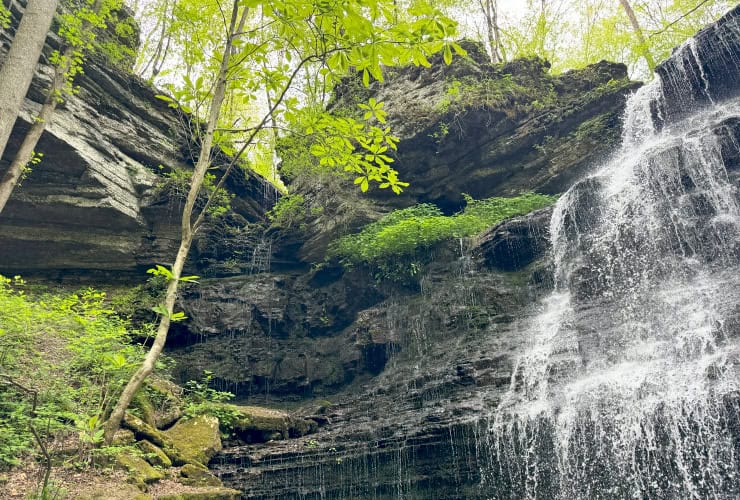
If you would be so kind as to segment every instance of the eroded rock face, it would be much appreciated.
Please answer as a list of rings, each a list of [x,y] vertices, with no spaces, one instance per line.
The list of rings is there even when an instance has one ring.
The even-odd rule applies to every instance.
[[[545,279],[549,216],[547,210],[503,223],[479,239],[475,247],[462,252],[439,250],[436,262],[425,269],[420,294],[387,295],[384,300],[358,313],[356,321],[348,327],[364,339],[388,346],[385,356],[378,356],[380,373],[371,379],[360,380],[330,399],[337,399],[325,415],[327,423],[309,438],[281,442],[273,447],[250,446],[228,449],[215,459],[214,467],[226,484],[241,488],[247,498],[464,498],[469,499],[541,497],[554,499],[559,491],[554,424],[545,420],[515,420],[511,440],[495,440],[497,411],[505,412],[511,401],[505,398],[514,378],[519,353],[532,339],[534,325],[526,323],[545,305],[536,303],[553,281]],[[571,247],[565,251],[583,251],[578,238],[609,216],[597,193],[605,188],[598,175],[581,182],[568,194],[570,210],[563,218],[559,234]],[[571,287],[584,324],[595,328],[579,333],[578,352],[593,350],[610,309],[594,298],[604,286],[586,272],[601,265],[604,255],[588,254],[580,261],[584,274],[573,273]],[[727,42],[723,47],[732,49],[702,69],[720,80],[708,89],[738,88],[735,73],[718,71],[724,61],[738,61],[738,8],[696,40],[701,45],[703,36]],[[737,156],[738,123],[728,118],[708,131],[719,139],[713,154],[720,154],[730,179],[737,187],[739,160]],[[676,179],[698,228],[706,227],[713,214],[689,176],[679,175]],[[735,393],[727,397],[723,408],[706,420],[727,422],[722,438],[736,443],[738,406]],[[544,374],[555,381],[578,372],[577,362],[566,346],[557,345],[552,356],[554,369]],[[607,484],[618,474],[609,474],[582,498],[590,498],[595,491],[624,498],[619,485]],[[580,428],[583,439],[603,448],[598,426]],[[683,48],[664,68],[668,72],[683,70],[669,67],[688,55]],[[724,327],[735,338],[737,322],[733,311]],[[410,123],[402,132],[417,136],[425,129]],[[680,252],[682,242],[668,239],[664,245],[673,252]],[[676,462],[667,454],[656,467],[674,468]],[[514,455],[532,458],[518,465],[506,459]],[[716,260],[715,254],[697,254],[695,259]],[[728,483],[735,481],[736,469],[727,470]],[[606,471],[596,460],[583,465]],[[717,379],[714,366],[709,367],[707,379]],[[650,449],[651,470],[657,447]],[[539,177],[535,169],[531,171],[535,183]],[[446,199],[442,186],[439,199]],[[664,479],[658,472],[656,484]],[[436,173],[429,172],[433,184]]]
[[[479,498],[464,488],[481,480],[480,465],[489,463],[488,451],[482,445],[477,456],[475,435],[486,436],[485,424],[477,421],[477,416],[496,406],[509,386],[518,350],[525,341],[526,332],[517,330],[512,321],[526,314],[532,301],[547,290],[530,278],[533,267],[506,272],[488,268],[480,247],[467,249],[462,256],[455,245],[438,249],[439,260],[426,269],[420,294],[390,295],[385,300],[358,313],[356,320],[334,339],[337,343],[348,334],[355,338],[355,347],[366,360],[365,373],[340,393],[326,396],[332,403],[320,417],[322,425],[313,435],[264,445],[250,445],[228,448],[210,464],[225,484],[241,489],[248,498],[293,498],[299,490],[310,497],[322,494],[329,498],[395,498],[400,495],[415,498]],[[317,419],[310,404],[302,413],[306,418]],[[499,240],[508,232],[502,228],[502,234],[493,233],[490,237]]]
[[[0,218],[0,272],[32,274],[42,272],[47,279],[76,273],[108,281],[128,272],[138,272],[154,263],[172,262],[179,239],[180,200],[161,188],[163,171],[190,168],[196,152],[189,150],[181,116],[156,97],[157,91],[138,78],[91,60],[79,80],[80,90],[59,107],[36,149],[45,156],[15,191]],[[232,208],[243,220],[257,220],[274,201],[276,192],[263,180],[239,171],[229,183],[229,189],[237,195]],[[52,76],[51,66],[41,64],[0,165],[0,173],[8,166],[44,97]],[[3,37],[0,61],[12,40]],[[56,37],[49,35],[47,51],[58,44]]]
[[[358,104],[372,97],[384,102],[392,130],[400,138],[395,165],[401,179],[410,183],[400,196],[372,187],[368,193],[375,206],[367,206],[367,200],[357,201],[335,189],[332,202],[326,203],[316,185],[299,178],[291,187],[305,196],[307,210],[317,210],[317,215],[308,215],[300,233],[281,245],[287,245],[304,262],[320,262],[325,256],[328,242],[379,217],[391,208],[405,207],[422,202],[434,202],[447,213],[454,213],[465,206],[463,193],[479,199],[497,196],[513,196],[529,191],[553,194],[564,192],[594,164],[608,156],[619,143],[625,100],[641,83],[629,81],[625,65],[602,62],[558,76],[549,75],[547,63],[538,59],[518,60],[502,66],[490,66],[486,56],[477,45],[465,42],[470,58],[457,58],[447,67],[439,57],[429,69],[415,67],[390,70],[384,84],[374,82],[368,90],[352,79],[338,88],[333,108],[352,113]],[[289,150],[284,158],[290,169],[294,162],[306,161],[304,156],[295,158]],[[325,205],[333,210],[320,211]]]
[[[351,275],[332,279],[321,285],[322,275],[264,274],[203,281],[185,293],[181,301],[183,309],[190,318],[185,330],[174,331],[170,340],[171,354],[178,362],[176,373],[181,380],[198,379],[204,370],[213,371],[216,385],[241,397],[260,396],[300,398],[338,389],[366,370],[361,344],[349,328],[358,312],[382,300],[383,296],[366,276]]]
[[[448,67],[439,60],[430,69],[410,68],[392,71],[384,84],[374,83],[368,93],[384,103],[394,132],[400,139],[396,168],[410,185],[399,198],[379,189],[372,192],[386,203],[401,206],[430,201],[452,211],[464,205],[461,193],[467,193],[478,199],[503,195],[510,196],[529,190],[551,194],[563,192],[595,161],[607,155],[618,142],[621,129],[620,120],[626,97],[641,84],[628,80],[625,65],[603,62],[555,77],[547,73],[549,65],[537,59],[515,61],[501,67],[488,64],[486,56],[473,44],[466,44],[470,59],[457,59]],[[343,106],[353,106],[350,97],[337,101]]]

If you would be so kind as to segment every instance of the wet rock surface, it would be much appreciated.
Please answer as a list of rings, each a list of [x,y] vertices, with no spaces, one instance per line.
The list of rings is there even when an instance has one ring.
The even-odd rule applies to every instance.
[[[101,62],[90,59],[79,79],[80,90],[59,106],[36,149],[44,156],[15,191],[1,216],[0,233],[0,271],[30,275],[41,272],[48,279],[76,276],[105,282],[120,278],[127,273],[138,273],[157,262],[166,263],[172,261],[179,239],[179,218],[181,198],[162,188],[162,174],[176,169],[190,169],[197,154],[187,140],[184,117],[155,97],[158,91],[142,80]],[[233,205],[234,213],[245,222],[259,220],[275,200],[275,192],[264,180],[238,169],[228,188],[236,195]],[[52,69],[43,59],[0,164],[0,172],[5,171],[41,103],[51,80]],[[1,61],[10,42],[10,31],[2,33]],[[50,35],[46,52],[57,46],[59,40]]]
[[[380,189],[370,192],[389,204],[405,206],[418,202],[433,202],[451,212],[464,205],[461,193],[467,193],[477,199],[494,196],[510,196],[529,190],[551,194],[563,192],[592,164],[606,156],[619,141],[621,128],[620,121],[626,97],[641,84],[629,81],[624,65],[603,62],[555,77],[548,74],[548,64],[537,59],[515,61],[503,66],[490,66],[486,56],[475,44],[465,44],[470,57],[457,59],[448,67],[440,61],[429,69],[411,68],[392,71],[384,84],[374,83],[367,93],[384,102],[394,133],[400,137],[397,168],[411,185],[397,198]],[[337,101],[343,106],[350,106],[352,99],[364,98],[362,90],[352,88],[352,98]]]

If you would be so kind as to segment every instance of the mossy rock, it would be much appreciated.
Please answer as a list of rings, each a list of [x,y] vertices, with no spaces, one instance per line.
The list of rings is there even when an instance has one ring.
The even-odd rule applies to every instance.
[[[111,444],[114,446],[126,446],[134,444],[136,440],[135,437],[134,432],[128,429],[119,429],[114,435]]]
[[[278,410],[253,406],[242,406],[230,405],[242,415],[233,425],[233,431],[240,438],[248,442],[262,442],[299,437],[316,431],[318,426],[313,421],[293,418],[288,413]]]
[[[180,420],[170,429],[163,432],[172,447],[184,457],[188,463],[196,462],[202,464],[207,464],[222,448],[219,425],[219,419],[206,415],[199,415],[187,420]]]
[[[165,478],[165,474],[161,470],[157,470],[141,457],[127,452],[124,452],[116,457],[116,461],[119,466],[128,472],[129,476],[133,483],[140,486],[143,484],[150,484]]]
[[[172,466],[172,460],[165,454],[163,450],[147,440],[142,440],[137,443],[137,447],[145,454],[145,460],[152,465],[164,468],[168,468]]]
[[[124,426],[133,431],[137,439],[142,440],[147,440],[161,448],[174,465],[180,466],[189,463],[193,463],[205,468],[204,465],[192,456],[184,454],[182,452],[163,431],[160,431],[146,423],[134,415],[127,413],[123,422]]]
[[[250,442],[263,442],[272,439],[283,439],[289,437],[290,417],[287,413],[277,410],[252,406],[233,406],[242,416],[233,424],[233,429],[236,435]]]
[[[124,426],[134,432],[137,439],[145,439],[161,447],[166,446],[167,440],[166,436],[160,431],[153,426],[147,423],[141,419],[129,413],[126,413],[123,422]]]
[[[182,484],[189,486],[223,487],[223,484],[220,479],[215,476],[208,471],[191,464],[188,464],[182,467],[178,481]]]
[[[154,412],[154,423],[157,428],[163,428],[171,425],[183,416],[183,404],[182,397],[183,389],[172,381],[154,377],[147,380],[146,389],[153,404]]]
[[[110,486],[103,487],[94,485],[87,487],[83,486],[74,496],[75,500],[154,500],[151,495],[141,492],[135,485],[129,484],[117,484],[112,492]]]
[[[237,490],[226,488],[209,488],[194,492],[190,492],[171,495],[159,496],[158,500],[241,500],[241,492]]]
[[[142,420],[147,424],[153,427],[156,427],[155,414],[155,407],[145,390],[139,390],[136,394],[132,402],[132,408],[138,410]]]

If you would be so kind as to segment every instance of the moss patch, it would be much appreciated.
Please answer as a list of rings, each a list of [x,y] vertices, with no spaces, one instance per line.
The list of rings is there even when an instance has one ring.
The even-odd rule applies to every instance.
[[[210,459],[222,449],[218,418],[206,415],[199,415],[187,420],[181,420],[170,429],[162,433],[168,438],[172,447],[179,452],[189,462],[195,461],[201,464],[207,464]]]
[[[185,485],[190,486],[223,487],[222,481],[206,470],[201,469],[193,465],[189,464],[182,467],[179,482]]]
[[[145,439],[137,443],[138,448],[145,454],[145,460],[152,465],[167,468],[172,467],[172,460],[165,454],[163,450]]]
[[[225,488],[210,488],[194,492],[180,493],[181,494],[158,496],[159,500],[239,500],[241,497],[241,491]]]
[[[116,461],[119,466],[128,472],[129,476],[133,483],[138,485],[145,484],[149,484],[165,478],[165,473],[154,468],[141,457],[128,453],[122,453],[116,457]]]

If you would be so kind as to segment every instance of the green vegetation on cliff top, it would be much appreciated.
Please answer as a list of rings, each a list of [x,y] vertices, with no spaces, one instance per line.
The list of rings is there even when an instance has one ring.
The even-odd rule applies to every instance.
[[[466,195],[468,203],[464,210],[452,216],[446,216],[433,204],[421,204],[392,212],[376,222],[370,224],[358,233],[342,237],[331,246],[330,255],[338,257],[345,265],[367,264],[374,265],[393,257],[408,256],[447,239],[472,236],[504,220],[518,215],[522,215],[554,203],[558,197],[533,193],[527,193],[516,197],[508,198],[495,197],[482,200],[474,200]]]

